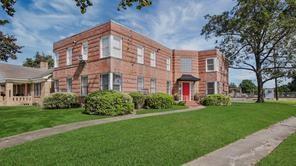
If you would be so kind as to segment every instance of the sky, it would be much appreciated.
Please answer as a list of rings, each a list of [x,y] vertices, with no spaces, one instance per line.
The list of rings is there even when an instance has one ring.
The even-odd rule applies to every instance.
[[[200,35],[202,27],[206,24],[205,15],[219,14],[224,11],[231,9],[235,4],[233,0],[153,0],[152,6],[139,11],[133,8],[125,10],[117,11],[117,6],[120,0],[92,0],[93,6],[87,9],[86,14],[81,14],[79,8],[75,6],[74,0],[22,0],[17,2],[15,6],[16,12],[14,17],[9,17],[0,9],[0,18],[5,18],[9,20],[10,24],[1,27],[1,31],[6,33],[15,35],[18,40],[18,44],[24,47],[19,55],[17,60],[10,60],[8,63],[21,65],[26,58],[33,57],[37,51],[52,55],[52,47],[54,42],[82,31],[111,20],[118,22],[163,44],[168,47],[174,49],[205,50],[215,48],[215,39],[205,40],[204,36]],[[241,70],[230,70],[230,81],[238,84],[244,79],[250,79],[255,82],[255,76],[252,72]],[[265,87],[273,87],[273,82],[268,82]]]

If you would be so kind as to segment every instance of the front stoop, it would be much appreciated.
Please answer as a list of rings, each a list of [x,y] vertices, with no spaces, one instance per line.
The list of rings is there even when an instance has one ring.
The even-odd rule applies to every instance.
[[[187,106],[190,108],[198,107],[201,105],[196,101],[186,101],[185,104]]]

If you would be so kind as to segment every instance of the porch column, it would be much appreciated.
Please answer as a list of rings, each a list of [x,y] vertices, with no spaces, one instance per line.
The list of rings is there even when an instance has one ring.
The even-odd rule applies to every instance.
[[[13,98],[13,83],[6,83],[5,86],[5,95],[6,105],[13,105],[12,96]]]
[[[24,87],[24,96],[28,96],[28,89],[27,85],[29,84],[26,83]]]
[[[41,85],[41,97],[40,95],[41,99],[41,100],[39,104],[42,105],[43,104],[43,100],[45,97],[50,95],[51,83],[50,81],[44,81],[46,82],[42,82]]]

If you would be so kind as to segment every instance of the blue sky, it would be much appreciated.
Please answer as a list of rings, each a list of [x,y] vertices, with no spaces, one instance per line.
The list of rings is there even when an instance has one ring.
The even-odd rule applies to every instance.
[[[21,64],[28,57],[34,56],[36,51],[44,52],[48,54],[52,54],[52,44],[56,41],[107,21],[111,19],[127,26],[171,48],[181,49],[202,50],[214,48],[215,46],[214,40],[205,40],[203,36],[200,36],[202,26],[206,23],[204,17],[207,14],[218,14],[226,10],[231,9],[234,4],[234,0],[153,0],[153,4],[150,8],[145,8],[140,11],[131,8],[127,10],[117,11],[117,5],[120,0],[92,0],[94,6],[90,7],[86,14],[82,15],[73,0],[21,0],[16,3],[16,12],[14,17],[7,17],[1,9],[0,14],[2,19],[4,17],[9,19],[12,23],[0,28],[5,32],[16,36],[20,45],[24,46],[22,53],[18,55],[18,59],[14,61],[9,61],[9,63],[16,64]],[[250,79],[255,81],[254,73],[242,70],[231,70],[230,75],[230,82],[240,83],[242,79]],[[266,87],[271,87],[274,85],[270,82]]]

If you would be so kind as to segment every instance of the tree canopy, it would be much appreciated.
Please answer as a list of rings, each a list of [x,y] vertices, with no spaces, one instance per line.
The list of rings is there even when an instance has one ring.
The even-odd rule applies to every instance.
[[[243,93],[253,93],[255,92],[257,87],[256,86],[251,80],[242,80],[242,81],[239,86],[242,90]]]
[[[48,62],[48,66],[49,68],[53,68],[54,66],[54,60],[51,55],[46,55],[42,52],[43,53],[38,52],[37,51],[34,57],[35,58],[26,58],[26,59],[23,64],[23,66],[30,67],[39,68],[40,66],[40,62]]]
[[[217,38],[218,47],[229,60],[231,68],[251,71],[255,73],[257,82],[258,92],[257,102],[264,102],[263,93],[263,86],[266,82],[275,78],[286,76],[286,74],[291,72],[296,69],[291,65],[295,62],[296,46],[296,0],[237,0],[236,4],[230,11],[226,11],[219,15],[207,15],[206,18],[209,22],[202,28],[202,33],[207,39],[213,37]]]

